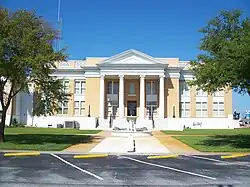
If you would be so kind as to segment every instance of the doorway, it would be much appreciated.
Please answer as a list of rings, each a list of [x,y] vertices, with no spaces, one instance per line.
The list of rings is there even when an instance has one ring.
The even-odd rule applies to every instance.
[[[137,116],[137,102],[135,101],[128,101],[127,104],[127,116]]]

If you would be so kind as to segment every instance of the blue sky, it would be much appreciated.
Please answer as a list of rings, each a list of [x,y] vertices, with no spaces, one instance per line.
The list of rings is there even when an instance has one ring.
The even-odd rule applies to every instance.
[[[210,0],[208,1],[194,0],[187,1],[183,0],[96,0],[61,0],[62,35],[63,37],[62,46],[68,46],[69,59],[80,59],[89,56],[110,56],[131,48],[136,49],[156,57],[178,57],[182,60],[191,60],[195,58],[199,52],[198,48],[201,36],[198,30],[206,25],[209,19],[213,17],[221,10],[228,10],[238,8],[244,10],[244,16],[250,16],[250,0]],[[37,14],[43,17],[53,25],[56,26],[58,0],[0,0],[0,4],[12,10],[20,9],[35,10]],[[248,108],[250,110],[250,96],[243,96],[233,93],[233,108],[242,112]]]

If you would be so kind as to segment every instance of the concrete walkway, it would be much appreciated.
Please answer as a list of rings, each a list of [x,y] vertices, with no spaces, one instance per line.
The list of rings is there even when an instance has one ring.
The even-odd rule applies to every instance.
[[[105,139],[92,149],[89,151],[92,153],[126,153],[130,151],[133,151],[133,141],[134,140],[129,137],[108,137]],[[135,153],[147,154],[147,153],[151,154],[158,153],[169,153],[170,151],[155,138],[152,136],[148,136],[150,137],[138,137],[134,138],[135,142]]]
[[[107,137],[110,136],[110,133],[105,131],[102,131],[96,134],[90,134],[92,137],[90,142],[84,143],[73,145],[63,150],[63,152],[88,152],[101,142],[103,140]],[[82,134],[85,135],[87,134]]]

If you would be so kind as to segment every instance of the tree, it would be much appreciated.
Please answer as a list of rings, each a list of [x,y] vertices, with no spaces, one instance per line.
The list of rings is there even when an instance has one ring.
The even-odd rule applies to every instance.
[[[197,60],[191,62],[191,69],[194,73],[195,77],[196,78],[188,83],[192,86],[197,86],[201,89],[210,93],[213,93],[218,90],[222,90],[226,88],[233,88],[236,92],[244,94],[247,93],[250,95],[250,19],[247,17],[242,19],[242,12],[238,10],[234,10],[230,11],[221,11],[216,17],[209,21],[208,25],[200,30],[203,35],[200,46],[200,50],[202,50],[202,54],[198,55]]]
[[[57,34],[56,30],[52,29],[41,17],[37,17],[34,12],[30,12],[23,10],[19,10],[15,12],[10,12],[6,9],[0,7],[0,100],[2,107],[2,115],[0,125],[0,142],[4,142],[4,131],[5,127],[6,113],[14,97],[20,92],[30,92],[30,89],[33,87],[35,91],[36,101],[33,107],[33,115],[51,115],[58,110],[58,102],[67,101],[68,95],[64,91],[61,81],[56,79],[51,76],[55,70],[57,61],[66,60],[65,49],[56,52],[53,47]]]

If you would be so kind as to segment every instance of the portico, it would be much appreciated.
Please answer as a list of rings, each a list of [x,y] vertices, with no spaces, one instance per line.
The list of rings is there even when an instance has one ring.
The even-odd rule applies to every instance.
[[[121,119],[130,116],[137,117],[142,119],[146,118],[150,118],[153,113],[155,118],[163,119],[164,117],[164,75],[148,75],[144,74],[138,75],[129,75],[125,74],[113,75],[101,75],[100,82],[100,114],[103,118],[107,118],[111,116]]]

